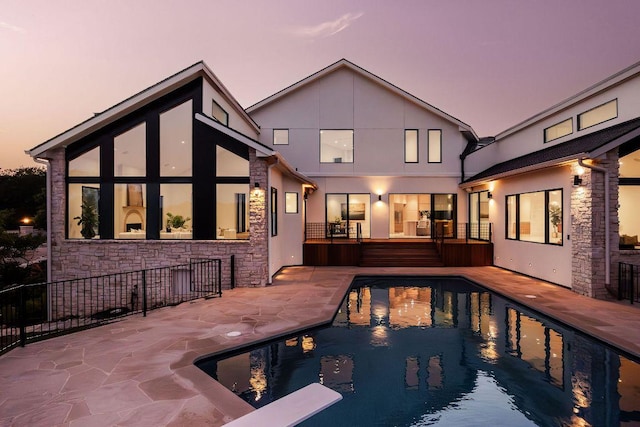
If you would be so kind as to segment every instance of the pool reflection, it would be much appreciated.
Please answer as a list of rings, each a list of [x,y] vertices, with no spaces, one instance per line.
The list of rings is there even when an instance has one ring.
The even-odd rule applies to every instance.
[[[372,423],[406,425],[437,419],[449,419],[452,408],[458,411],[489,387],[505,407],[502,421],[517,416],[534,425],[631,425],[640,421],[640,365],[578,333],[556,324],[466,282],[423,279],[396,279],[387,288],[368,282],[352,289],[337,314],[332,328],[314,331],[223,360],[209,360],[198,365],[257,408],[311,382],[319,382],[343,394],[345,403],[311,418],[319,424],[340,419],[347,425],[366,425]]]

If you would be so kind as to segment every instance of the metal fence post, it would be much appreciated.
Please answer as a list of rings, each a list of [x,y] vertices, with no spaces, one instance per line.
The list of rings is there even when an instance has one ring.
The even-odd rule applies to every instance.
[[[635,288],[634,277],[634,266],[633,264],[629,264],[629,279],[628,284],[629,282],[629,288],[630,304],[633,304],[634,300],[634,294],[636,290]]]
[[[230,285],[231,289],[235,289],[235,255],[231,255],[230,262],[230,270],[231,268],[230,275]],[[220,284],[219,288],[219,292],[221,295],[221,280],[220,263],[218,263],[218,280]]]
[[[19,311],[18,318],[19,316],[20,334],[20,344],[23,348],[26,344],[26,305],[25,286],[20,284],[19,293]]]
[[[222,294],[222,284],[221,286],[222,280],[222,268],[221,264],[222,260],[220,259],[218,260],[217,261],[217,280],[218,294],[221,298]],[[231,272],[233,279],[231,284],[232,290],[235,286],[235,279],[233,271],[235,270],[235,257],[233,254],[231,257],[231,262],[232,274]]]
[[[143,317],[146,317],[147,311],[147,296],[146,275],[146,270],[142,270],[142,278],[143,298]]]

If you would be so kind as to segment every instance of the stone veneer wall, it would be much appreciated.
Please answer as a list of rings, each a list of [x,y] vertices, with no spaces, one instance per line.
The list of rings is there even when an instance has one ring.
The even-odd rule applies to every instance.
[[[579,294],[601,299],[607,299],[611,297],[605,286],[605,206],[604,173],[585,168],[582,185],[577,187],[572,187],[571,194],[572,283],[572,289]],[[599,160],[594,166],[605,168],[609,172],[610,222],[610,249],[611,257],[610,282],[613,287],[617,287],[617,278],[619,251],[619,224],[617,211],[618,199],[618,155],[616,150],[607,153],[604,159]]]
[[[268,270],[268,232],[265,190],[267,186],[267,160],[256,156],[255,150],[250,149],[250,170],[251,194],[249,203],[250,217],[250,237],[249,241],[233,240],[195,241],[141,240],[65,240],[66,191],[64,149],[60,148],[50,153],[50,169],[52,185],[51,216],[51,244],[52,248],[51,271],[51,281],[57,281],[175,265],[189,262],[190,258],[218,258],[222,260],[222,287],[229,286],[231,277],[230,261],[231,255],[235,255],[235,278],[237,286],[264,286],[269,283]],[[260,189],[253,189],[254,182],[260,182]]]

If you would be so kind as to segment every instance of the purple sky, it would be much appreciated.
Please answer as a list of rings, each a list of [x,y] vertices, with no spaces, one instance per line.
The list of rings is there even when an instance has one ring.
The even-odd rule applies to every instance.
[[[352,1],[180,0],[80,0],[72,1],[0,0],[0,168],[7,169],[34,164],[23,152],[199,60],[204,60],[245,108],[343,57],[471,125],[481,137],[495,134],[640,60],[640,0],[476,0]]]

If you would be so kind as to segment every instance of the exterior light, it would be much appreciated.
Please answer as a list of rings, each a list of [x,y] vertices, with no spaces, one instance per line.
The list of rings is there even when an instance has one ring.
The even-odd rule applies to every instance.
[[[259,182],[255,182],[255,188],[260,188],[260,186]]]
[[[488,199],[492,199],[493,195],[492,192],[489,191],[487,194]]]
[[[382,194],[378,194],[378,201],[382,201]]]
[[[573,180],[573,186],[578,186],[582,185],[582,178],[578,175],[574,175]]]

